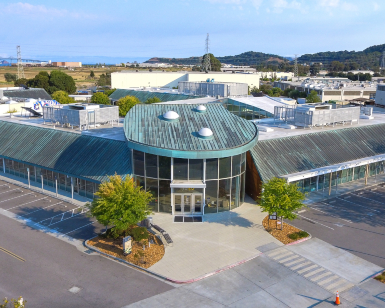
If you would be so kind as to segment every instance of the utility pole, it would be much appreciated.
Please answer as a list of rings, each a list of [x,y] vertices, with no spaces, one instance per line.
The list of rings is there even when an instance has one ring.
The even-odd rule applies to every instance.
[[[297,77],[299,81],[298,70],[298,60],[297,58],[298,54],[295,54],[294,65],[294,77]]]
[[[202,67],[205,72],[211,71],[211,64],[209,50],[209,35],[207,32],[207,37],[205,43],[205,55],[203,61]]]
[[[17,79],[25,78],[24,72],[22,64],[22,61],[20,47],[18,44],[17,49],[17,69],[18,67]]]

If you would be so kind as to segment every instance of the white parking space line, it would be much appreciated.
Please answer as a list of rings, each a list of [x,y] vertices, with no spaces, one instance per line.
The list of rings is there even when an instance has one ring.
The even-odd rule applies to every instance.
[[[354,202],[347,200],[344,199],[339,197],[336,197],[336,198],[347,202],[363,208],[369,209],[373,211],[380,212],[379,210],[375,210],[369,207],[363,206]]]
[[[66,233],[63,233],[66,235],[73,232],[77,230],[85,227],[94,223],[96,222],[94,221],[81,227],[79,227],[73,230]]]
[[[16,197],[5,200],[0,201],[0,203],[6,202],[12,200],[22,197],[28,195],[35,194],[32,192],[30,193],[24,194]]]
[[[374,202],[384,205],[385,203],[369,198],[361,196],[363,195],[357,195],[359,194],[350,193],[360,198],[363,198],[368,200]],[[380,193],[379,195],[381,195]]]
[[[309,206],[309,208],[313,209],[313,210],[321,212],[328,215],[329,216],[342,220],[346,221],[347,222],[352,223],[352,221],[340,218],[337,216],[331,214],[327,212],[322,211],[315,208]]]
[[[15,189],[13,189],[2,192],[0,194],[2,194],[17,190],[21,190],[19,191],[23,192],[21,189],[17,188]]]
[[[50,223],[47,225],[50,226],[60,222],[64,221],[73,217],[75,217],[84,213],[88,212],[89,211],[84,211],[84,208],[82,207],[78,207],[71,210],[67,211],[66,212],[55,215],[49,218],[47,218],[38,222],[37,223],[37,224],[41,224],[44,221],[46,221],[50,219]],[[59,217],[60,215],[61,217],[60,221],[52,223],[52,222],[55,217]],[[71,217],[65,218],[64,220],[64,217],[66,213],[71,213]],[[82,210],[82,211],[76,214],[74,214],[74,211],[81,208]]]
[[[299,216],[305,219],[320,225],[324,227],[328,228],[332,230],[334,230],[334,229],[328,226],[322,224],[316,221],[301,215],[297,214]]]
[[[20,215],[21,217],[29,215],[35,212],[40,211],[47,208],[63,203],[64,202],[60,202],[47,206],[46,207],[35,210],[24,215]]]
[[[7,210],[11,210],[11,209],[19,207],[30,204],[31,203],[45,199],[49,198],[47,197],[42,197],[44,198],[37,199],[23,204],[19,205],[6,209]],[[49,202],[51,202],[50,200]]]
[[[7,184],[1,184],[0,186],[7,186],[9,188],[11,187]]]

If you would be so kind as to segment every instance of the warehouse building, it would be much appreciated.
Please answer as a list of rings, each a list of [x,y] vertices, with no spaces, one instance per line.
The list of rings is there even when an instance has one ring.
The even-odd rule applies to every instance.
[[[361,117],[359,122],[337,122],[309,128],[288,128],[284,122],[273,118],[275,113],[269,113],[281,103],[273,100],[265,104],[246,100],[229,102],[228,98],[212,103],[195,103],[197,99],[157,104],[139,104],[130,110],[124,120],[124,126],[104,127],[88,127],[85,131],[73,130],[65,125],[44,124],[44,119],[0,117],[0,172],[26,178],[44,187],[58,185],[59,191],[67,191],[73,194],[93,198],[99,184],[115,173],[124,177],[131,176],[140,186],[153,193],[154,199],[149,206],[155,212],[168,213],[181,222],[187,217],[199,220],[206,214],[232,210],[242,205],[246,193],[257,200],[262,183],[274,177],[284,178],[287,182],[296,183],[303,191],[322,191],[326,194],[330,193],[337,185],[376,175],[384,172],[383,163],[385,159],[385,111],[381,108],[375,107],[372,118]],[[272,116],[259,119],[247,118],[250,111],[255,112],[267,112]],[[228,110],[228,104],[237,106],[237,110]]]

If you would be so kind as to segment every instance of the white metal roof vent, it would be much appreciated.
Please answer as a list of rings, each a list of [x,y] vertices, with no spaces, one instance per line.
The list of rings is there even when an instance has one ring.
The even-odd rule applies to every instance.
[[[200,105],[196,107],[196,111],[200,113],[204,113],[208,110],[207,109],[205,106],[201,105]]]
[[[177,121],[179,118],[179,114],[174,111],[167,111],[167,112],[163,114],[163,119],[167,121]]]
[[[211,139],[213,137],[213,133],[211,129],[207,128],[201,128],[198,133],[199,137],[205,139]]]

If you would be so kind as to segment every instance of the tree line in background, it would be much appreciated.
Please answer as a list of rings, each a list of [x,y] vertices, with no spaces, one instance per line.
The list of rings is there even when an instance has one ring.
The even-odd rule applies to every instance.
[[[277,97],[284,96],[289,97],[293,99],[304,98],[306,98],[307,103],[314,103],[321,102],[321,100],[318,95],[316,91],[311,91],[308,95],[304,92],[294,89],[286,88],[288,89],[282,90],[277,87],[273,87],[272,85],[268,84],[263,84],[259,87],[261,88],[254,87],[250,89],[250,93],[252,94],[256,94],[262,92],[262,93],[271,97]]]

